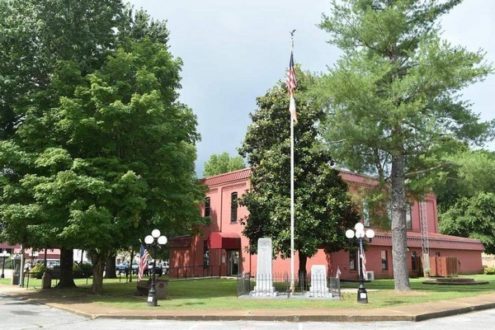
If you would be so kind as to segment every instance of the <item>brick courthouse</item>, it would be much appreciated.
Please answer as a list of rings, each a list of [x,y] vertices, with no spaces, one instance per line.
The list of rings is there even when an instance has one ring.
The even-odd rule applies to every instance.
[[[256,274],[256,255],[250,255],[248,251],[249,239],[242,235],[243,227],[239,221],[248,215],[247,208],[238,205],[238,200],[250,187],[250,169],[241,170],[206,178],[202,182],[208,187],[205,202],[201,209],[202,215],[210,217],[212,223],[201,229],[201,235],[177,237],[170,240],[170,275],[180,277],[219,275],[236,276],[245,273]],[[422,275],[422,245],[426,235],[429,245],[429,256],[457,257],[459,274],[478,273],[482,271],[482,257],[483,247],[479,240],[443,235],[438,232],[438,224],[436,198],[432,193],[425,197],[423,207],[423,223],[420,219],[421,207],[417,201],[410,201],[406,216],[408,229],[407,236],[407,254],[410,276]],[[366,226],[371,225],[376,234],[372,242],[367,244],[366,255],[366,270],[376,278],[393,278],[391,239],[391,232],[373,228],[373,221],[369,220],[366,202],[362,206],[363,221]],[[307,260],[307,272],[315,264],[326,264],[329,276],[334,276],[337,268],[341,270],[341,279],[358,279],[356,254],[343,251],[328,254],[320,249],[317,254]],[[357,194],[377,186],[377,182],[372,178],[341,170],[340,175],[348,185],[351,194]],[[275,258],[273,262],[273,272],[281,276],[290,272],[290,259]],[[298,263],[296,250],[295,257],[296,272]]]

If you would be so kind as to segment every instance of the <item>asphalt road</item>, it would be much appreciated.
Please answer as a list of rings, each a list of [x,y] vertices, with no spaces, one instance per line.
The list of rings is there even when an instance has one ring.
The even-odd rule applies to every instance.
[[[217,330],[230,330],[273,329],[294,330],[371,329],[393,329],[408,330],[412,329],[445,330],[454,330],[459,329],[466,330],[493,329],[495,322],[495,309],[463,314],[456,316],[435,319],[419,322],[378,322],[360,323],[318,322],[275,322],[253,321],[184,321],[162,320],[91,319],[32,302],[16,298],[0,295],[0,330],[23,329],[68,329],[72,330],[81,329],[106,329],[117,329],[121,330],[134,329],[170,329],[177,330],[186,329]]]

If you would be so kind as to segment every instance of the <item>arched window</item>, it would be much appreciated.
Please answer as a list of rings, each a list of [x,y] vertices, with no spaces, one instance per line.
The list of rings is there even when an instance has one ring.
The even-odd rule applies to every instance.
[[[233,192],[232,194],[231,192],[231,222],[237,222],[237,216],[238,200],[238,196],[237,192]]]
[[[206,197],[204,201],[204,217],[206,217],[210,216],[211,211],[210,198],[211,197]]]

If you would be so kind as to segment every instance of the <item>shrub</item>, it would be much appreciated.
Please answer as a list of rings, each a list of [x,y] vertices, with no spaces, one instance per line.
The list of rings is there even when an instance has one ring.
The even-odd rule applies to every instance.
[[[74,263],[73,268],[73,274],[74,278],[87,278],[91,276],[92,274],[92,265],[88,263]]]
[[[41,279],[43,274],[47,269],[44,265],[43,263],[37,263],[31,270],[30,272],[32,276],[38,279]]]
[[[484,274],[486,274],[490,275],[495,274],[495,267],[484,267]]]

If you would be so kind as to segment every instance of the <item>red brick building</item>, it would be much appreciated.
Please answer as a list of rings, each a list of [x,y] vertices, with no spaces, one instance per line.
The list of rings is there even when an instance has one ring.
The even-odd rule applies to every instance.
[[[211,224],[203,229],[201,235],[174,238],[170,240],[170,276],[238,275],[244,273],[256,274],[256,255],[250,255],[248,251],[249,240],[242,235],[243,227],[239,221],[248,215],[247,209],[239,205],[237,201],[250,187],[250,169],[245,169],[207,178],[202,181],[208,188],[205,203],[201,208],[202,214],[211,218]],[[422,275],[421,255],[426,241],[429,248],[429,255],[445,257],[453,256],[458,258],[459,273],[478,273],[482,271],[482,244],[478,240],[438,234],[438,224],[436,198],[432,193],[425,197],[423,207],[416,201],[410,201],[410,207],[407,211],[408,239],[407,243],[408,251],[408,265],[411,276]],[[391,232],[375,229],[376,237],[367,245],[366,256],[367,261],[366,268],[375,278],[388,278],[393,277],[391,239]],[[357,279],[358,275],[355,254],[344,251],[327,254],[321,249],[317,254],[307,261],[307,272],[315,264],[327,265],[329,275],[334,276],[337,268],[341,270],[341,279]],[[341,170],[341,176],[348,185],[351,196],[365,195],[368,190],[378,186],[375,179]],[[273,272],[281,276],[290,272],[290,259],[276,258],[273,262]],[[362,213],[365,226],[371,225],[366,204],[363,202]],[[298,264],[296,251],[295,262],[296,268]]]

